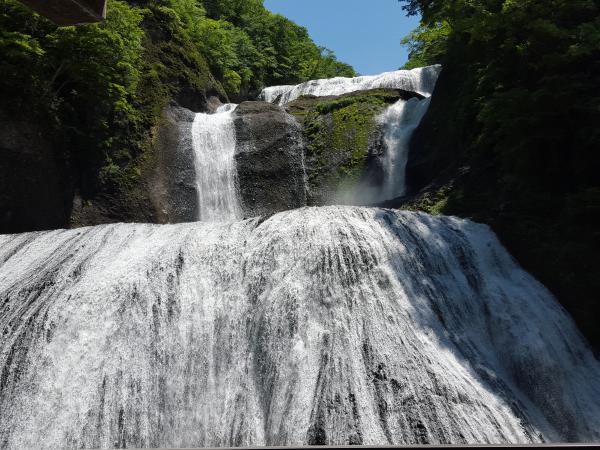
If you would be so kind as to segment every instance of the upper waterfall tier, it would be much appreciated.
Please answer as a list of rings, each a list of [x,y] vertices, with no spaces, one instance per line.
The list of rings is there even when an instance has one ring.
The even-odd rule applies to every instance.
[[[383,127],[384,167],[384,179],[381,191],[376,201],[390,200],[405,194],[407,190],[406,179],[406,167],[409,153],[411,137],[425,115],[430,105],[431,96],[424,99],[412,98],[407,101],[400,100],[388,108],[379,119]]]
[[[196,115],[192,128],[192,142],[195,154],[196,183],[198,196],[198,220],[214,222],[235,220],[241,218],[241,210],[236,183],[237,174],[235,164],[236,137],[234,123],[232,115],[237,105],[233,104],[224,104],[213,114],[200,113]]]
[[[259,100],[270,102],[277,102],[281,105],[288,103],[304,95],[325,96],[339,95],[362,90],[385,88],[394,89],[402,89],[408,91],[415,92],[427,97],[431,96],[441,69],[440,64],[411,70],[402,70],[371,76],[363,76],[352,78],[337,77],[329,79],[313,80],[297,85],[276,86],[265,88],[259,96]]]
[[[569,318],[546,289],[516,265],[487,227],[455,218],[354,207],[326,207],[288,211],[268,218],[223,224],[194,223],[162,226],[122,224],[0,237],[0,447],[9,449],[32,448],[197,447],[323,444],[514,443],[600,440],[600,367]]]

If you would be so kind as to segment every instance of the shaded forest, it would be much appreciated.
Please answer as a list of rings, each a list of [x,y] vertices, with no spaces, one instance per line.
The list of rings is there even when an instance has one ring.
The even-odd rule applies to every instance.
[[[410,14],[422,14],[421,26],[403,41],[411,50],[407,68],[441,62],[444,66],[429,112],[413,140],[412,156],[407,175],[414,192],[413,207],[436,213],[454,214],[490,224],[519,261],[556,294],[597,348],[600,343],[598,292],[600,288],[600,228],[600,157],[600,2],[595,0],[402,0],[403,7]]]

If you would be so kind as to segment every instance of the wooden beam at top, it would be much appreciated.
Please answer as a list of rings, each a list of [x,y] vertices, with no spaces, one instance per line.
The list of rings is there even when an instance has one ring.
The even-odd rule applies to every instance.
[[[19,0],[24,4],[28,6],[35,11],[51,20],[57,24],[62,26],[75,25],[98,22],[104,20],[106,16],[106,0]]]

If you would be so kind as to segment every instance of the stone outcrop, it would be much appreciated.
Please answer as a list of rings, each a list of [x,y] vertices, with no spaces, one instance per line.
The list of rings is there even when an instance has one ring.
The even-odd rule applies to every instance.
[[[197,200],[194,155],[191,130],[195,115],[192,111],[173,105],[164,111],[154,148],[156,163],[152,179],[153,181],[149,187],[151,199],[157,212],[160,223],[172,223],[187,222],[196,220],[198,207]]]
[[[192,145],[191,129],[194,118],[194,113],[173,103],[164,109],[158,125],[153,132],[152,142],[148,149],[133,163],[140,176],[122,187],[102,192],[87,200],[82,200],[77,194],[74,198],[70,226],[74,227],[119,222],[170,223],[188,222],[196,220],[197,206],[195,182],[194,153]]]
[[[283,108],[269,103],[261,102],[244,102],[239,105],[234,114],[234,118],[237,140],[237,145],[235,158],[243,210],[246,217],[265,215],[306,205],[304,158],[301,126]]]

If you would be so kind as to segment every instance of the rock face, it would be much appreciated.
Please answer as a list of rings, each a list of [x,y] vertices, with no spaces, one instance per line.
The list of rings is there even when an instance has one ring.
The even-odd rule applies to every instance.
[[[414,93],[395,89],[375,89],[336,96],[315,97],[305,96],[293,101],[286,106],[286,110],[302,124],[306,149],[306,166],[308,190],[308,204],[314,206],[334,204],[371,204],[379,192],[384,179],[383,158],[384,149],[382,121],[378,118],[386,108],[398,101],[420,96]]]
[[[195,115],[192,111],[173,105],[164,111],[155,146],[156,158],[156,164],[153,178],[154,182],[150,187],[150,194],[158,215],[159,223],[176,223],[194,221],[197,216],[198,204],[195,184],[196,176],[194,166],[194,155],[191,130]]]
[[[154,156],[151,152],[141,157],[139,162],[136,162],[136,169],[140,171],[140,177],[121,186],[113,186],[96,193],[92,198],[86,198],[76,191],[73,198],[71,211],[68,226],[73,228],[120,222],[153,223],[160,223],[157,212],[150,197],[150,187],[153,182],[152,175]]]
[[[234,116],[237,144],[235,157],[243,211],[246,217],[271,214],[277,212],[300,207],[306,205],[304,154],[301,126],[282,108],[269,103],[261,102],[244,102],[237,107]]]
[[[453,114],[460,114],[463,103],[455,91],[454,86],[459,85],[459,81],[463,74],[450,69],[441,72],[435,92],[431,99],[430,113],[426,114],[420,125],[415,131],[412,137],[406,171],[406,180],[410,193],[415,193],[422,189],[437,178],[443,183],[453,176],[463,160],[461,153],[467,146],[465,132],[457,127],[455,121],[447,120],[448,109]]]
[[[55,146],[49,132],[31,118],[6,117],[0,110],[0,233],[15,233],[24,230],[41,230],[62,227],[68,222],[70,196],[70,183],[65,163],[58,158]]]
[[[148,149],[135,163],[140,175],[135,181],[127,184],[124,188],[100,193],[91,200],[82,200],[76,195],[73,202],[70,225],[75,227],[106,223],[123,222],[158,223],[178,223],[196,220],[197,206],[195,183],[194,154],[191,139],[191,129],[194,118],[194,113],[173,103],[164,110],[160,121],[155,131],[152,142]]]

